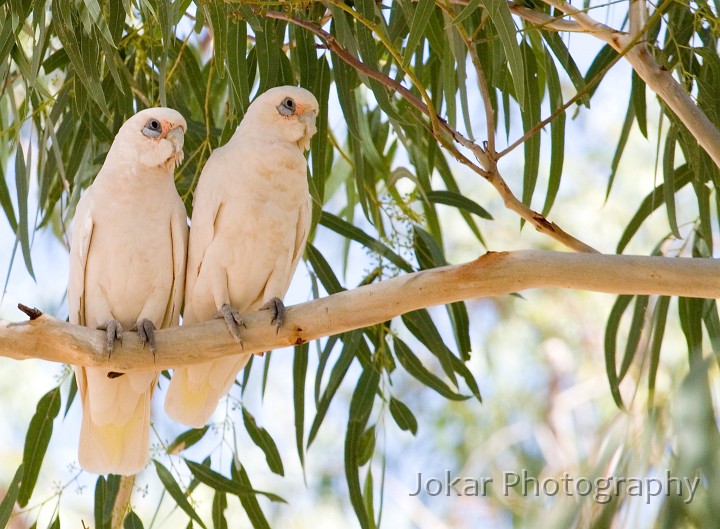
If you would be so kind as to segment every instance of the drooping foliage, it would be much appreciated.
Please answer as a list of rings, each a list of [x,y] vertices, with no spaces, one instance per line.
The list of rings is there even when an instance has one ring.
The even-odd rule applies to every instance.
[[[470,198],[456,178],[457,168],[466,167],[477,175],[477,186],[493,186],[525,221],[551,219],[564,175],[566,121],[576,112],[588,112],[597,87],[622,55],[606,44],[583,73],[565,36],[554,24],[561,14],[544,2],[400,0],[396,1],[250,2],[12,0],[0,5],[0,204],[16,238],[15,249],[32,275],[31,245],[36,230],[53,230],[63,241],[82,190],[91,183],[120,124],[140,108],[158,105],[174,107],[188,119],[184,163],[176,174],[176,185],[190,213],[193,189],[210,151],[228,140],[254,96],[278,84],[298,84],[311,90],[321,103],[317,134],[312,141],[308,176],[313,203],[313,234],[333,234],[342,240],[341,263],[329,262],[311,238],[305,255],[316,297],[400,274],[445,265],[447,229],[439,210],[454,207],[482,253],[491,211]],[[264,453],[269,471],[283,475],[283,460],[306,457],[341,386],[351,388],[344,448],[345,493],[361,527],[376,527],[380,518],[382,479],[372,465],[381,421],[390,420],[413,435],[419,426],[415,414],[394,392],[394,381],[410,376],[449,400],[481,399],[481,389],[470,370],[470,321],[465,303],[448,305],[445,316],[422,309],[393,321],[296,347],[292,363],[295,454],[281,453],[271,435],[244,406],[235,421]],[[689,375],[685,390],[703,404],[695,416],[677,419],[697,436],[716,441],[718,431],[709,386],[707,358],[720,349],[720,318],[713,300],[619,296],[607,322],[605,348],[609,390],[622,408],[621,384],[638,364],[647,370],[650,416],[661,346],[668,317],[678,317],[687,340]],[[621,253],[654,211],[666,213],[670,231],[649,254],[713,257],[720,203],[720,171],[677,116],[661,101],[657,152],[661,177],[655,190],[639,204],[616,249]],[[663,0],[653,7],[643,34],[655,60],[675,76],[715,126],[720,126],[720,65],[717,5]],[[153,460],[158,484],[195,525],[206,527],[189,499],[197,487],[214,489],[213,526],[228,527],[224,517],[228,495],[238,497],[254,527],[268,527],[265,504],[289,499],[254,489],[239,453],[223,467],[210,456],[199,462],[181,458],[180,452],[200,441],[209,429],[186,431]],[[28,505],[61,405],[66,410],[76,394],[69,377],[43,397],[29,426],[23,460],[0,508],[0,520],[6,520],[14,503]],[[674,451],[677,468],[699,469],[709,487],[701,513],[719,513],[717,442],[707,442],[700,454],[682,437]],[[607,193],[612,192],[630,132],[635,127],[648,138],[648,89],[634,72],[625,121],[608,174]],[[111,476],[98,478],[94,495],[96,528],[108,526],[120,480]],[[678,224],[675,195],[686,188],[697,198],[697,217],[691,224]],[[523,178],[507,182],[520,198],[512,196],[496,166],[499,159],[523,155]],[[697,512],[668,499],[663,509],[667,527],[699,520]],[[373,265],[348,282],[352,250],[362,247]],[[253,363],[239,379],[243,391],[250,376],[267,377],[271,355]],[[596,519],[597,527],[607,527],[620,505],[611,502]],[[411,340],[429,350],[431,365],[407,343]],[[124,527],[143,527],[139,516],[130,511]],[[550,154],[549,164],[540,164],[543,148]],[[569,237],[558,241],[576,249]]]

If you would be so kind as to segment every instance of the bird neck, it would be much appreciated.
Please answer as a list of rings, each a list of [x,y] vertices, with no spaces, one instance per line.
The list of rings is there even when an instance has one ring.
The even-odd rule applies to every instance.
[[[132,160],[114,155],[110,153],[95,180],[110,189],[136,189],[146,191],[165,188],[169,184],[174,186],[174,182],[172,164],[167,167],[163,166],[147,167],[143,165],[136,159]]]

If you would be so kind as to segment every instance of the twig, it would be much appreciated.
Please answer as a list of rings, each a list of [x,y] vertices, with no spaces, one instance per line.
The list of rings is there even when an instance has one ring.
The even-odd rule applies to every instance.
[[[658,64],[641,39],[647,24],[640,31],[638,27],[642,6],[631,6],[631,14],[635,21],[631,23],[631,31],[639,31],[636,35],[628,34],[614,29],[595,20],[584,12],[561,0],[543,0],[544,2],[569,15],[584,29],[612,46],[617,51],[625,54],[625,57],[639,76],[668,106],[678,117],[716,164],[720,168],[720,132],[694,102],[691,97],[667,70]]]
[[[19,302],[18,307],[19,311],[20,310],[28,316],[31,321],[36,319],[43,315],[42,311],[36,308],[31,308]]]
[[[542,29],[546,29],[565,32],[587,32],[587,30],[575,22],[552,16],[547,14],[521,5],[514,2],[507,2],[511,12],[528,21],[536,24]]]
[[[413,310],[473,298],[503,295],[532,288],[566,288],[618,294],[671,295],[706,298],[720,298],[720,260],[707,258],[678,258],[591,254],[529,250],[513,252],[489,253],[472,262],[403,275],[288,308],[286,322],[278,331],[271,323],[269,311],[259,311],[241,315],[247,326],[242,332],[242,348],[228,332],[223,321],[217,320],[156,331],[157,355],[155,359],[146,350],[136,333],[126,332],[110,358],[105,352],[105,332],[60,321],[46,315],[28,322],[0,326],[0,356],[18,359],[38,358],[52,361],[103,368],[112,371],[160,370],[195,364],[241,352],[258,353],[378,324]]]
[[[528,221],[539,232],[549,236],[576,251],[597,253],[595,249],[570,235],[539,213],[534,211],[517,199],[498,171],[495,163],[480,146],[471,141],[438,116],[434,116],[439,122],[443,131],[447,133],[453,140],[472,152],[483,166],[476,165],[449,144],[442,134],[433,133],[436,139],[452,153],[462,163],[487,180],[500,194],[506,207]],[[334,37],[316,24],[283,12],[267,11],[262,14],[268,18],[286,21],[310,31],[325,41],[329,50],[333,52],[341,59],[363,74],[378,81],[399,94],[408,102],[422,113],[432,119],[430,110],[421,100],[399,82],[367,66],[340,45]]]
[[[532,127],[520,137],[497,155],[498,159],[503,157],[522,144],[531,137],[536,134],[589,92],[620,59],[624,55],[618,54],[586,83],[584,88],[578,92],[561,106],[551,113],[549,116]]]
[[[497,160],[495,148],[495,115],[491,101],[490,93],[484,72],[472,38],[461,24],[455,24],[456,29],[462,38],[466,46],[478,78],[478,87],[484,106],[486,118],[487,140],[487,148],[484,150],[493,161]],[[450,16],[456,15],[448,6],[441,3],[440,6]]]

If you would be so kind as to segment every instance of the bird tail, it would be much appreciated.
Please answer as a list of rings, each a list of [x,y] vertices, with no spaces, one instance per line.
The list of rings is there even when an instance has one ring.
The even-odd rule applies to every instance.
[[[212,361],[189,367],[175,369],[168,390],[165,402],[165,410],[168,416],[181,423],[196,428],[200,428],[204,426],[215,410],[220,399],[229,392],[239,372],[245,367],[251,356],[250,354],[244,354]]]
[[[76,372],[83,405],[83,414],[78,452],[80,465],[87,471],[99,474],[133,475],[141,471],[148,464],[149,454],[150,406],[157,374],[153,373],[124,374],[117,378],[109,378],[106,370],[77,368]],[[103,382],[99,388],[97,382]]]

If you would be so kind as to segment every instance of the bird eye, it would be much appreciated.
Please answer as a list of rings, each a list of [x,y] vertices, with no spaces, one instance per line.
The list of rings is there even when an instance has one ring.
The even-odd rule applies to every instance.
[[[277,107],[280,114],[284,116],[289,116],[295,114],[296,110],[296,103],[292,98],[288,97],[283,100],[281,104]]]
[[[148,120],[143,129],[142,132],[146,137],[153,138],[160,136],[162,129],[160,122],[156,119],[152,118]]]

